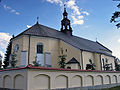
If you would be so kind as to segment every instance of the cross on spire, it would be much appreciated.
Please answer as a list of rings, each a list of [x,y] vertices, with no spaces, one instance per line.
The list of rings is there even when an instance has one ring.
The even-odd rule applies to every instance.
[[[72,27],[71,29],[70,21],[67,16],[68,16],[68,14],[66,10],[66,4],[64,2],[64,7],[63,18],[61,22],[61,32],[63,32],[69,35],[72,35]]]
[[[64,9],[66,9],[66,1],[64,4]]]
[[[64,4],[64,10],[63,17],[66,18],[67,18],[68,12],[67,14],[66,8],[66,4]]]
[[[96,41],[97,43],[97,39],[96,37]]]
[[[64,11],[66,11],[66,2],[68,1],[65,0],[64,5]]]
[[[37,17],[37,24],[39,24],[39,17]]]

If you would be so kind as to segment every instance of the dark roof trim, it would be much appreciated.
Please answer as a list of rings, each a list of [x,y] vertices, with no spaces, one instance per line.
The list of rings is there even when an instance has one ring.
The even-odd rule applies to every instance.
[[[71,60],[66,63],[67,64],[81,64],[73,57]]]

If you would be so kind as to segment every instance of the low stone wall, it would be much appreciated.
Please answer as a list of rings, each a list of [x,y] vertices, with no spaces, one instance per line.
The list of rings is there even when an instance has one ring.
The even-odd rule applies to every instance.
[[[110,86],[111,84],[116,84],[120,83],[120,72],[112,72],[108,71],[110,72],[102,71],[94,71],[78,70],[74,70],[58,69],[43,69],[45,68],[41,69],[33,68],[34,69],[29,69],[29,74],[28,78],[30,82],[29,83],[29,90],[33,90],[48,89],[52,89],[67,88],[84,87],[93,86],[91,87],[96,86],[106,85]],[[108,85],[109,83],[110,85]],[[34,84],[36,85],[33,85]]]
[[[14,70],[10,69],[12,70],[5,70],[0,72],[0,87],[3,88],[7,88],[4,90],[11,90],[18,89],[23,90],[27,90],[27,70],[25,69],[12,69]],[[2,90],[1,88],[0,90]],[[8,88],[10,89],[7,89]]]
[[[59,89],[61,90],[61,88],[68,88],[64,90],[76,90],[83,89],[87,90],[88,88],[91,89],[96,88],[94,89],[105,87],[109,87],[119,85],[120,81],[120,72],[114,72],[108,71],[110,72],[102,71],[90,71],[82,70],[64,69],[48,68],[40,67],[25,67],[27,68],[22,68],[7,70],[0,71],[0,86],[1,88],[5,88],[29,90],[54,89],[58,90]],[[78,87],[80,87],[79,88],[75,88]],[[93,87],[90,87],[91,86]]]

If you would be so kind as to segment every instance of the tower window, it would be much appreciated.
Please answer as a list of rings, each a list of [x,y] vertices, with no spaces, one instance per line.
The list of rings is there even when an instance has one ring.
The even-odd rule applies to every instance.
[[[67,48],[66,51],[67,53]]]
[[[38,44],[37,47],[37,53],[39,54],[43,54],[43,45],[42,44]]]

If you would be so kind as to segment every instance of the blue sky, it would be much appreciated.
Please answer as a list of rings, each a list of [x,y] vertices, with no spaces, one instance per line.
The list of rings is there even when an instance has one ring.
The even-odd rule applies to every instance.
[[[69,14],[69,18],[71,21],[73,32],[74,35],[88,39],[94,41],[96,41],[96,38],[101,43],[113,51],[113,55],[114,55],[120,58],[120,30],[116,29],[115,24],[110,23],[110,19],[112,15],[112,13],[116,10],[118,10],[116,6],[119,3],[111,0],[66,0],[67,1],[66,3],[67,11]],[[29,27],[26,26],[31,26],[35,24],[37,20],[38,15],[39,17],[39,23],[56,29],[59,30],[60,30],[61,21],[62,17],[63,9],[63,3],[66,1],[64,0],[2,0],[1,4],[0,5],[0,53],[6,52],[5,51],[5,49],[8,41],[12,34],[16,35],[25,30]]]

